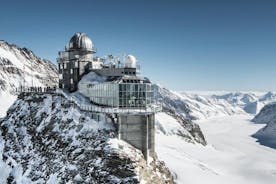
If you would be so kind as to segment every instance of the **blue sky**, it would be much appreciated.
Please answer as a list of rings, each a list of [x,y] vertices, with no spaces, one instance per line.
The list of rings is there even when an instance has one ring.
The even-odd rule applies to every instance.
[[[98,51],[97,55],[102,56],[111,53],[115,54],[130,53],[136,56],[140,63],[143,75],[148,76],[154,81],[175,90],[257,90],[261,91],[276,90],[276,1],[270,0],[207,0],[195,0],[185,1],[169,0],[135,1],[109,0],[93,1],[86,0],[70,1],[54,0],[42,1],[0,0],[0,38],[23,47],[28,47],[41,57],[49,59],[55,62],[58,50],[61,50],[75,32],[86,32],[92,39],[94,44]]]

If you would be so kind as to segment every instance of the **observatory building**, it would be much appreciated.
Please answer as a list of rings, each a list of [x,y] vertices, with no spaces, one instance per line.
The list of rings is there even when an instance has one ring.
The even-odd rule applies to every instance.
[[[58,53],[59,87],[60,88],[69,92],[73,92],[78,91],[86,97],[90,99],[91,103],[96,106],[114,109],[114,112],[110,112],[115,119],[118,126],[118,134],[119,138],[124,140],[142,151],[146,159],[147,159],[149,155],[153,156],[154,152],[154,130],[155,112],[158,111],[155,104],[154,95],[154,87],[148,79],[140,76],[139,73],[140,68],[135,57],[132,55],[126,55],[121,58],[110,55],[101,58],[99,57],[95,57],[96,50],[91,39],[84,33],[76,33],[65,47],[65,50]]]

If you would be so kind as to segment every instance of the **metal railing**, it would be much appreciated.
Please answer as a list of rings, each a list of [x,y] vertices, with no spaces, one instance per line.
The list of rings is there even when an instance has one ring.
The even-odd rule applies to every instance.
[[[55,87],[24,87],[20,86],[22,87],[17,88],[12,92],[16,94],[24,93],[28,93],[41,94],[41,93],[48,94],[58,94],[64,96],[71,103],[72,103],[81,109],[81,110],[86,111],[110,114],[147,114],[154,113],[162,111],[162,104],[158,102],[157,101],[142,108],[128,108],[112,107],[89,104],[82,103],[79,101],[73,96],[71,96],[67,94],[62,90]]]

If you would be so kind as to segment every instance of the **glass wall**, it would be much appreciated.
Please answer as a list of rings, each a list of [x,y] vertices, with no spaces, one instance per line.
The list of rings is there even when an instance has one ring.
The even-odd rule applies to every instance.
[[[149,104],[153,103],[154,95],[154,89],[153,85],[149,84],[133,83],[104,83],[96,84],[88,83],[84,84],[82,83],[79,87],[80,92],[89,97],[91,101],[97,104],[107,106],[125,108],[144,108]]]
[[[122,107],[147,107],[145,106],[153,102],[153,86],[150,84],[130,83],[120,83],[119,86],[119,106]]]
[[[88,93],[91,101],[97,104],[109,106],[116,107],[119,105],[118,92],[119,94],[119,84],[115,83],[102,83],[100,84],[92,85],[88,85]]]

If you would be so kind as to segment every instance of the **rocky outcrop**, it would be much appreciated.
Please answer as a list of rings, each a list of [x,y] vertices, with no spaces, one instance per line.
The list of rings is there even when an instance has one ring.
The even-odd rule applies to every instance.
[[[0,150],[2,157],[0,164],[0,168],[5,164],[7,176],[1,180],[10,183],[44,183],[48,182],[57,183],[140,183],[174,183],[173,178],[169,171],[163,163],[154,158],[147,164],[141,152],[130,145],[116,138],[116,132],[113,124],[105,119],[103,115],[101,115],[100,121],[94,121],[91,117],[91,113],[82,111],[70,103],[63,96],[46,94],[21,94],[16,101],[8,111],[7,116],[0,121],[2,145]]]
[[[276,103],[273,103],[266,105],[254,118],[252,121],[256,123],[265,124],[267,125],[254,134],[253,133],[253,137],[257,138],[260,143],[266,146],[273,147],[271,148],[276,148]]]
[[[263,107],[259,113],[254,117],[252,121],[256,123],[265,124],[267,124],[274,120],[276,120],[276,103],[273,103],[269,104]]]
[[[157,93],[156,95],[162,105],[163,109],[163,113],[164,111],[169,117],[170,115],[172,119],[168,120],[167,118],[158,118],[159,115],[157,113],[157,120],[156,125],[157,133],[158,131],[162,133],[166,132],[166,129],[170,128],[174,122],[179,125],[174,126],[173,131],[170,133],[175,134],[184,138],[188,142],[195,143],[199,143],[203,145],[206,145],[207,143],[203,134],[198,124],[197,124],[192,121],[196,119],[197,118],[191,115],[191,111],[188,104],[176,93],[173,92],[165,88],[156,85],[157,91],[156,89]]]

